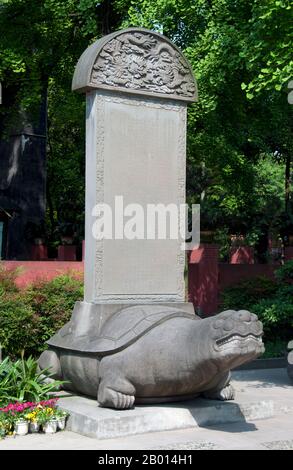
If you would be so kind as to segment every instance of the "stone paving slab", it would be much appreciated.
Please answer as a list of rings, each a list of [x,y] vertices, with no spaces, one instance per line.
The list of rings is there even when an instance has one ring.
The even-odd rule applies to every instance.
[[[293,439],[293,414],[292,413],[273,418],[249,423],[241,422],[202,428],[203,427],[181,430],[142,434],[134,436],[127,436],[119,439],[103,440],[93,439],[68,431],[59,432],[53,435],[31,434],[23,437],[7,438],[0,442],[0,450],[46,450],[90,450],[97,451],[97,455],[102,451],[112,451],[118,456],[120,450],[181,450],[185,451],[192,450],[271,450],[280,449],[289,450]]]
[[[252,421],[271,418],[281,413],[293,412],[293,384],[289,381],[285,369],[272,369],[272,370],[238,371],[233,373],[233,385],[236,391],[236,400],[227,402],[201,399],[168,404],[141,406],[136,406],[135,409],[118,411],[99,407],[95,400],[77,396],[68,396],[60,400],[60,406],[70,413],[67,429],[89,437],[101,439],[110,439],[150,432],[165,431],[240,422]]]
[[[293,450],[293,440],[285,440],[281,441],[275,441],[263,443],[263,446],[266,447],[271,450]]]
[[[100,439],[109,439],[151,432],[185,429],[201,426],[206,426],[269,418],[275,416],[274,403],[270,400],[262,400],[243,403],[237,402],[220,402],[201,399],[173,404],[138,406],[131,410],[120,411],[100,408],[95,401],[75,396],[60,400],[61,407],[69,412],[70,416],[66,429],[90,437]]]
[[[235,371],[232,375],[233,380],[232,382],[236,392],[236,401],[243,403],[248,402],[254,399],[257,400],[261,398],[273,402],[275,415],[286,413],[293,411],[293,381],[290,380],[288,376],[285,368],[281,369],[250,370],[242,371]]]
[[[93,439],[67,430],[53,435],[38,434],[6,439],[0,442],[0,450],[11,449],[33,449],[112,450],[158,449],[197,450],[238,449],[251,450],[290,449],[293,445],[293,383],[289,381],[285,370],[276,369],[269,371],[238,371],[233,374],[233,380],[237,393],[236,404],[248,409],[248,404],[254,398],[255,409],[250,416],[238,421],[222,423],[193,425],[188,428],[157,432],[151,431],[141,434],[141,429],[137,429],[138,434],[126,435],[110,439]],[[255,404],[272,402],[273,406],[269,408],[271,415],[267,414],[267,419],[259,419],[259,410]],[[171,408],[175,414],[178,410],[182,413],[190,410],[185,402],[183,409],[182,404],[174,404]],[[149,413],[153,415],[152,422],[158,425],[160,418],[159,414],[154,413],[153,407],[144,407],[150,409]],[[232,404],[226,403],[219,404],[230,410]],[[115,412],[118,422],[124,412]],[[116,427],[123,429],[116,420],[112,429]],[[99,409],[95,401],[91,400],[93,408]],[[218,408],[213,408],[214,412],[218,414]],[[207,409],[204,405],[202,413]],[[170,409],[170,404],[164,406]]]
[[[221,450],[213,443],[208,441],[194,440],[196,441],[191,441],[183,443],[176,443],[163,446],[154,448],[150,450],[181,450],[185,451],[190,450]]]

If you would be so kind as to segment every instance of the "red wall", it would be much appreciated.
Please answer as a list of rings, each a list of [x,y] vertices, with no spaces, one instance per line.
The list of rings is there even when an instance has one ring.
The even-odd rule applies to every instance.
[[[198,249],[191,252],[189,256],[188,292],[188,300],[194,305],[197,312],[207,315],[212,314],[217,310],[218,300],[218,258],[219,254],[218,246],[214,245],[201,245]]]
[[[207,316],[216,313],[218,308],[220,293],[227,287],[238,283],[243,280],[251,279],[262,276],[272,279],[274,278],[274,272],[280,265],[256,264],[229,264],[219,263],[218,258],[218,247],[214,245],[201,245],[199,249],[195,250],[189,254],[188,273],[188,296],[189,302],[192,302],[196,311]],[[287,259],[293,259],[293,251],[287,250]],[[247,262],[251,263],[253,259],[252,256],[247,256]]]
[[[16,280],[16,284],[20,287],[24,287],[37,280],[51,280],[59,275],[67,272],[72,271],[79,273],[83,273],[84,267],[83,262],[41,261],[3,261],[4,266],[8,269],[20,268],[20,272]]]
[[[276,265],[255,264],[226,264],[218,262],[218,247],[214,245],[201,245],[198,250],[189,253],[188,276],[188,295],[189,301],[193,303],[196,309],[207,315],[213,314],[217,311],[218,305],[219,293],[225,288],[237,283],[242,280],[254,278],[260,276],[265,276],[269,278],[273,278]],[[24,287],[37,280],[51,280],[59,275],[72,271],[83,275],[84,267],[83,262],[69,261],[3,261],[4,266],[9,269],[20,268],[20,272],[18,276],[16,282],[19,287]],[[293,259],[293,247],[286,248],[285,259]]]
[[[278,267],[273,265],[259,264],[229,264],[219,263],[219,273],[218,288],[220,292],[227,287],[238,283],[243,280],[245,280],[261,276],[264,276],[273,279],[274,277],[274,270]]]

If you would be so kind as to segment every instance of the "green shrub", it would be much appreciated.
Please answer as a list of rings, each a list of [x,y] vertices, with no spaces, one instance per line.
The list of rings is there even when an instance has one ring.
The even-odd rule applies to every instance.
[[[278,340],[270,341],[266,341],[265,346],[265,352],[262,357],[265,358],[273,358],[282,357],[286,356],[287,343],[288,342],[283,340],[277,339]]]
[[[288,301],[289,303],[293,301],[293,284],[280,284],[276,293],[276,296],[284,301]]]
[[[285,339],[289,339],[293,332],[293,301],[284,300],[280,297],[276,296],[275,298],[267,299],[263,299],[259,302],[251,307],[251,309],[258,317],[263,324],[264,330],[264,337],[266,341],[273,341],[277,338]]]
[[[233,286],[226,288],[221,295],[221,299],[220,303],[221,307],[221,310],[230,309],[249,309],[255,304],[259,301],[265,298],[271,297],[275,294],[277,290],[277,286],[276,282],[272,280],[265,277],[258,277],[248,280],[244,280]]]
[[[275,352],[280,351],[279,344],[284,344],[293,337],[293,261],[289,261],[275,271],[276,282],[265,278],[258,278],[244,281],[225,290],[222,295],[222,308],[227,309],[231,308],[236,309],[248,309],[255,313],[263,323],[264,329],[264,338],[265,346],[270,345],[266,357],[275,349],[272,345],[276,345]]]
[[[5,355],[9,355],[12,357],[19,357],[22,350],[31,349],[34,345],[37,326],[31,306],[25,303],[21,294],[14,294],[9,297],[6,292],[5,296],[0,296],[0,344]]]
[[[18,288],[16,285],[15,281],[21,269],[20,268],[14,269],[7,269],[4,264],[0,262],[0,297],[4,296],[5,295],[18,292]]]
[[[17,358],[23,349],[26,357],[30,355],[37,357],[46,347],[45,342],[69,320],[74,306],[75,302],[83,298],[83,282],[76,274],[70,273],[60,276],[50,281],[44,281],[36,283],[24,290],[19,290],[14,283],[15,275],[11,274],[6,280],[4,273],[4,269],[0,274],[0,344],[3,350],[4,356],[8,355],[12,358]]]
[[[43,351],[45,347],[44,343],[70,319],[75,302],[83,299],[83,282],[77,278],[69,274],[60,276],[49,282],[42,281],[29,287],[24,295],[25,303],[29,305],[33,312],[37,323],[36,337],[34,343],[34,348],[28,351],[28,354],[36,355]]]
[[[0,365],[0,407],[5,407],[8,403],[35,402],[48,399],[52,393],[57,391],[62,383],[64,382],[51,380],[49,383],[45,380],[44,371],[38,373],[38,366],[37,361],[30,357],[25,360],[23,359],[13,362],[7,357]],[[50,372],[46,370],[46,376],[51,377]]]
[[[279,283],[292,284],[293,284],[293,260],[289,260],[291,261],[287,261],[283,266],[276,270],[275,275]]]

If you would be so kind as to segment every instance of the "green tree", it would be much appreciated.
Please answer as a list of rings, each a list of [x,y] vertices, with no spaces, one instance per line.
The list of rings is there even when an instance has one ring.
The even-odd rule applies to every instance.
[[[71,93],[71,81],[75,65],[80,55],[88,45],[102,35],[125,26],[142,26],[164,33],[181,48],[192,64],[199,86],[199,102],[189,107],[187,185],[188,202],[201,202],[203,227],[218,229],[225,226],[231,231],[254,232],[265,238],[272,225],[280,228],[290,224],[292,209],[291,189],[292,155],[292,110],[287,101],[287,83],[291,73],[290,51],[289,46],[292,33],[290,18],[292,7],[289,1],[257,0],[139,0],[102,0],[98,3],[93,0],[0,0],[0,80],[12,90],[16,90],[14,104],[0,107],[7,126],[11,109],[37,109],[43,92],[48,95],[48,222],[52,238],[58,226],[70,222],[75,228],[82,226],[84,199],[84,98]],[[266,177],[271,178],[269,186],[265,182]]]
[[[267,0],[263,2],[252,0],[197,0],[160,0],[156,2],[143,0],[132,2],[129,12],[128,24],[144,26],[163,32],[181,47],[192,64],[198,82],[199,92],[199,101],[189,109],[188,148],[188,179],[187,192],[190,202],[201,202],[203,226],[215,227],[228,226],[230,230],[246,232],[253,226],[259,233],[268,231],[273,222],[285,223],[281,216],[285,209],[289,212],[292,144],[292,110],[287,101],[287,82],[293,69],[289,54],[289,46],[292,29],[290,18],[293,9],[288,2]],[[264,188],[262,183],[265,170],[268,177],[277,178]],[[261,68],[269,65],[268,72],[261,72]]]
[[[11,132],[16,126],[17,121],[28,120],[32,125],[36,125],[40,117],[40,102],[47,103],[47,148],[48,160],[47,203],[48,211],[47,224],[51,241],[57,238],[65,228],[71,226],[71,230],[77,235],[81,235],[83,227],[84,197],[84,116],[85,112],[84,97],[71,93],[71,83],[75,66],[81,54],[87,46],[101,36],[118,28],[121,22],[121,15],[112,0],[103,0],[99,2],[92,0],[0,0],[0,80],[3,84],[4,105],[0,107],[0,131],[3,137]]]

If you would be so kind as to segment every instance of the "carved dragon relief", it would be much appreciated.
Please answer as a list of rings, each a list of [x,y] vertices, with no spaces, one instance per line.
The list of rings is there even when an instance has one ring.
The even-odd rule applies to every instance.
[[[179,52],[166,42],[155,36],[144,32],[137,32],[133,33],[124,33],[109,41],[103,48],[99,54],[93,67],[91,78],[92,85],[103,85],[125,89],[144,91],[190,98],[194,96],[196,90],[191,72],[186,62]]]

